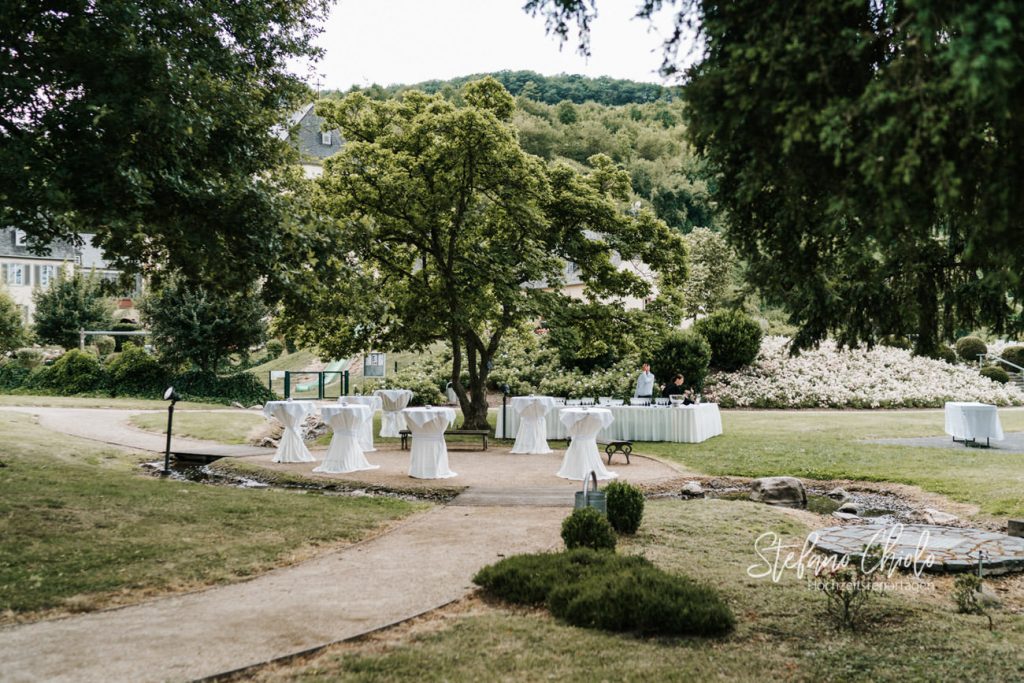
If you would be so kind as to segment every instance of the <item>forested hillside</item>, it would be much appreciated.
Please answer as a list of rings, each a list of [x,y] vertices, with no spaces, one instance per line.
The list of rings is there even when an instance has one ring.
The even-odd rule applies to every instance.
[[[716,227],[708,177],[702,164],[685,140],[681,103],[673,98],[670,89],[654,84],[607,78],[589,78],[577,75],[544,76],[530,71],[501,71],[490,75],[500,81],[518,99],[514,121],[524,149],[548,160],[563,159],[582,164],[592,155],[604,153],[627,169],[631,176],[636,199],[648,205],[669,225],[687,233],[695,227]],[[372,97],[385,99],[414,88],[458,100],[461,85],[485,75],[473,75],[442,81],[429,81],[415,85],[373,86],[361,91]],[[341,97],[343,92],[326,92],[323,97]]]

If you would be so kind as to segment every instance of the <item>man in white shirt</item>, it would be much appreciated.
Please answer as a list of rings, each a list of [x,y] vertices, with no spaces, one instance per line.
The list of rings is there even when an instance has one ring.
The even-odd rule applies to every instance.
[[[638,377],[635,393],[635,397],[650,397],[653,395],[655,378],[651,372],[649,363],[642,364],[642,371]]]

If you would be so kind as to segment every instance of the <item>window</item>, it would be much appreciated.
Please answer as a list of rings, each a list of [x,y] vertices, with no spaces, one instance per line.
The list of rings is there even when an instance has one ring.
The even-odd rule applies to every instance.
[[[26,235],[25,231],[16,228],[15,233],[15,246],[27,246],[26,241]]]
[[[44,265],[40,267],[39,278],[39,285],[42,287],[48,287],[55,278],[55,266],[49,265]]]
[[[26,266],[19,264],[9,264],[7,270],[8,274],[7,281],[7,285],[24,285],[26,274],[25,275]]]
[[[321,140],[323,145],[331,146],[332,142],[332,133],[329,131],[321,132]]]

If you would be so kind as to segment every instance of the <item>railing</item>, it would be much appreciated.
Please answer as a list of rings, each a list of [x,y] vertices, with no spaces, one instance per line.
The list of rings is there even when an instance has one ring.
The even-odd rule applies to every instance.
[[[983,354],[978,354],[978,361],[979,367],[983,365],[986,360],[1001,363],[1013,369],[1015,372],[1024,374],[1024,368],[1016,364],[1006,360],[997,354],[989,353],[985,353]]]
[[[348,371],[314,371],[268,371],[268,385],[271,390],[275,390],[275,382],[283,382],[282,391],[278,392],[286,399],[293,398],[322,400],[349,395],[350,377]],[[330,391],[334,386],[337,382],[337,392]]]

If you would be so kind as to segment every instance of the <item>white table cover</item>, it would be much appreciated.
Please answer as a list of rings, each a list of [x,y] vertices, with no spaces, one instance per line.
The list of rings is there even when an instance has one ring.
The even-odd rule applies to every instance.
[[[372,465],[366,460],[360,444],[360,437],[364,424],[372,418],[373,412],[369,406],[352,404],[325,405],[321,410],[323,420],[334,432],[328,451],[322,464],[314,469],[313,472],[341,473],[376,469],[380,466]]]
[[[287,463],[311,462],[316,461],[305,445],[298,431],[306,416],[316,412],[316,407],[312,402],[304,401],[270,401],[265,404],[264,413],[268,419],[272,418],[281,422],[284,428],[276,453],[272,461],[276,463]]]
[[[382,418],[381,429],[379,433],[380,437],[400,437],[400,431],[407,428],[402,412],[407,406],[413,395],[412,391],[405,389],[392,389],[388,390],[377,390],[373,393],[382,400]]]
[[[338,403],[345,403],[357,405],[364,405],[369,407],[371,412],[369,420],[365,421],[360,429],[360,446],[364,452],[372,452],[376,451],[373,441],[373,416],[377,411],[382,410],[382,401],[380,397],[376,395],[368,395],[366,396],[345,396],[338,399]]]
[[[553,397],[543,396],[521,396],[511,398],[510,406],[519,418],[519,426],[511,453],[516,454],[548,454],[552,452],[547,443],[547,430],[545,417],[555,405]]]
[[[712,403],[702,403],[697,405],[673,407],[661,406],[606,406],[615,419],[611,424],[600,431],[598,438],[605,440],[660,441],[687,443],[698,443],[723,433],[719,405]],[[547,439],[564,439],[568,434],[567,428],[560,420],[558,411],[550,411],[545,418]],[[514,433],[520,424],[520,419],[514,410],[508,410],[508,433]],[[502,411],[498,408],[496,434],[501,435],[504,427]]]
[[[444,434],[447,428],[455,422],[456,414],[454,409],[446,407],[407,408],[401,412],[412,435],[409,476],[416,478],[426,479],[454,477],[458,474],[449,469],[447,451]]]
[[[559,411],[560,420],[565,426],[572,441],[564,456],[561,468],[556,476],[574,480],[582,480],[589,477],[591,470],[595,472],[598,479],[611,479],[617,477],[617,473],[607,470],[604,466],[597,448],[596,439],[599,432],[610,425],[614,419],[611,410],[604,408],[564,408]]]
[[[955,439],[980,441],[985,440],[1001,441],[1005,438],[998,415],[996,406],[977,402],[945,402],[945,432]]]

